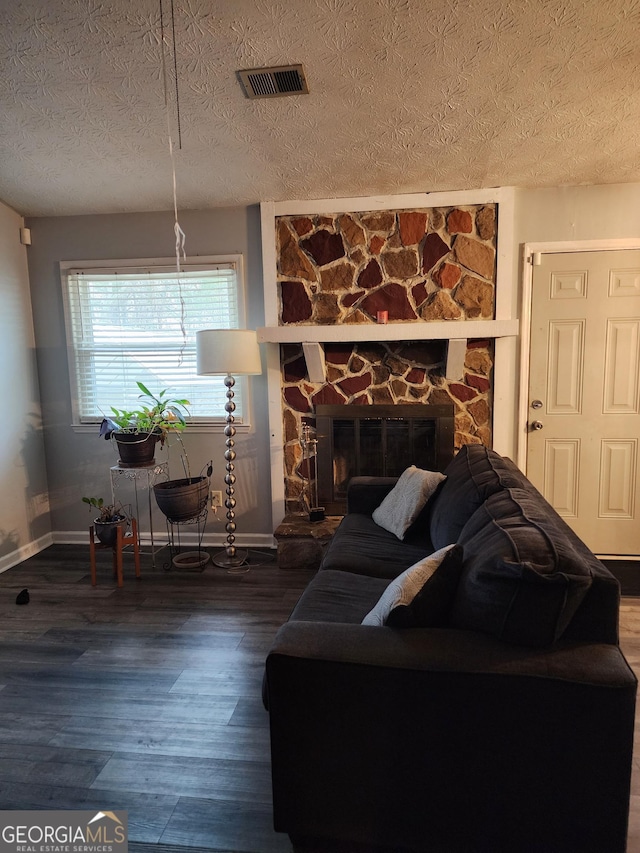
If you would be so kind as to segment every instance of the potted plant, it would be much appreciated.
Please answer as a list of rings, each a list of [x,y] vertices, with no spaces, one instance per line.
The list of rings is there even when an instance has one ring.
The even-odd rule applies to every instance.
[[[154,395],[141,381],[135,382],[142,393],[138,396],[142,403],[139,408],[133,410],[119,409],[111,406],[111,415],[103,419],[99,433],[108,440],[113,437],[118,446],[120,467],[140,467],[154,464],[155,445],[159,441],[163,445],[169,433],[178,433],[186,428],[185,416],[188,412],[189,401],[185,399],[169,399],[167,388]]]
[[[106,504],[103,498],[89,497],[83,497],[82,501],[99,512],[99,516],[94,519],[94,525],[97,538],[103,545],[112,547],[116,544],[118,527],[122,528],[123,536],[128,524],[128,519],[119,504]]]
[[[141,403],[140,409],[131,411],[111,408],[112,416],[103,420],[100,433],[107,438],[113,436],[119,447],[121,467],[137,467],[153,464],[155,443],[159,441],[163,445],[169,436],[175,436],[180,446],[180,454],[185,478],[158,483],[153,486],[158,506],[170,521],[187,521],[198,516],[205,508],[209,492],[210,462],[206,475],[191,476],[188,456],[180,435],[187,426],[188,399],[169,399],[167,388],[155,395],[141,382],[137,381]]]
[[[202,473],[196,477],[191,477],[187,454],[178,435],[182,450],[182,461],[185,468],[186,478],[156,483],[153,487],[157,505],[170,522],[183,522],[197,517],[205,509],[209,493],[209,478],[212,472],[212,462],[208,463],[206,475]]]

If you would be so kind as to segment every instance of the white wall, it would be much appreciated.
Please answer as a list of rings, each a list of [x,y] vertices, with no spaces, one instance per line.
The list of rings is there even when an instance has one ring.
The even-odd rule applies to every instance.
[[[42,423],[39,396],[27,264],[27,250],[20,243],[21,216],[0,202],[0,398],[2,402],[0,413],[0,572],[11,567],[50,543],[50,524]]]

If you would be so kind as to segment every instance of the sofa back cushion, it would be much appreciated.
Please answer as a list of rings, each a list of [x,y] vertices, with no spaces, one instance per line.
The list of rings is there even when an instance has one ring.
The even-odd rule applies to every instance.
[[[482,445],[464,445],[445,470],[446,480],[433,500],[430,513],[430,537],[435,549],[439,549],[448,544],[457,542],[463,528],[474,513],[488,497],[507,487],[521,487],[528,482],[512,462]]]
[[[396,536],[375,523],[371,516],[358,513],[349,513],[343,519],[326,549],[320,566],[321,570],[339,570],[381,578],[392,579],[396,577],[416,562],[433,553],[434,549],[427,535],[407,537],[401,544]]]
[[[548,646],[562,636],[589,590],[593,578],[589,565],[577,555],[569,538],[565,535],[556,513],[535,490],[507,488],[490,496],[476,511],[461,532],[459,542],[464,552],[464,566],[452,612],[452,625],[459,628],[482,631],[510,643],[533,646]]]

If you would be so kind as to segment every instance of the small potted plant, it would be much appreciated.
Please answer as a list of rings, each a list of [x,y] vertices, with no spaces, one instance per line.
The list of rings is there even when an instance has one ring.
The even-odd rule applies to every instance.
[[[140,467],[154,464],[155,445],[159,440],[162,445],[170,433],[178,433],[186,428],[185,415],[189,414],[188,409],[189,401],[185,399],[169,399],[167,389],[161,391],[155,396],[141,381],[135,382],[142,393],[138,396],[142,403],[139,408],[133,410],[119,409],[111,406],[111,415],[103,419],[99,433],[108,440],[113,437],[118,446],[120,467]]]
[[[83,497],[82,501],[99,512],[99,516],[94,519],[94,525],[97,538],[103,545],[112,547],[115,546],[117,539],[117,530],[120,526],[124,535],[129,520],[119,504],[106,504],[102,497]]]

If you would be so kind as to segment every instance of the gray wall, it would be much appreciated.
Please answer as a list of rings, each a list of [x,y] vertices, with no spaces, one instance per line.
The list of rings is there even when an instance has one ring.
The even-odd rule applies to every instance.
[[[517,250],[514,271],[518,281],[522,282],[522,249],[525,243],[538,242],[605,240],[640,237],[640,183],[593,186],[573,186],[539,189],[516,189],[514,235]]]
[[[572,186],[538,189],[517,189],[515,195],[514,238],[515,250],[513,275],[518,284],[518,295],[520,304],[523,276],[523,248],[526,243],[543,242],[589,241],[598,240],[612,241],[624,238],[640,238],[640,183],[591,186]],[[514,369],[513,407],[515,425],[518,402],[520,361],[519,339],[513,351]],[[514,425],[514,443],[523,438],[526,434],[523,429],[519,436]],[[522,305],[518,304],[518,316],[522,316]]]
[[[21,216],[0,202],[0,397],[2,404],[0,455],[0,572],[37,551],[36,541],[46,539],[50,529],[46,472],[30,298],[26,250],[20,243]],[[40,541],[40,547],[49,543]]]
[[[117,462],[112,445],[95,435],[74,432],[71,427],[71,404],[59,262],[65,260],[171,257],[174,253],[173,215],[169,213],[136,214],[37,218],[28,221],[32,232],[29,265],[49,486],[52,526],[58,540],[76,541],[73,532],[86,531],[90,521],[86,506],[80,502],[83,495],[108,495],[110,490],[109,467]],[[259,207],[255,206],[205,211],[186,211],[180,214],[180,223],[186,235],[187,256],[239,253],[244,257],[247,304],[247,324],[251,329],[264,324]],[[250,433],[237,435],[237,515],[239,543],[243,534],[271,534],[271,502],[266,377],[251,378],[252,422]],[[198,470],[211,458],[215,468],[210,487],[224,491],[224,436],[220,433],[199,433],[192,429],[183,436],[193,470]],[[223,525],[212,520],[207,529],[209,534],[224,535]],[[172,477],[182,476],[176,461],[172,463]],[[165,458],[162,450],[156,458]]]
[[[151,257],[167,257],[173,254],[173,217],[171,213],[36,218],[27,223],[32,227],[33,244],[28,251],[42,409],[53,530],[63,539],[71,531],[82,531],[86,540],[87,512],[80,500],[83,494],[105,494],[109,487],[108,467],[116,461],[111,446],[92,435],[78,434],[71,429],[71,408],[58,261],[69,260]],[[521,282],[521,245],[529,241],[608,239],[640,236],[640,184],[569,187],[516,191],[514,233],[517,260],[512,275]],[[248,326],[263,325],[263,306],[259,208],[255,207],[181,212],[180,222],[187,235],[187,255],[239,253],[244,255],[248,301]],[[271,502],[266,377],[252,378],[253,423],[251,433],[238,436],[238,533],[271,535]],[[192,434],[185,435],[190,457],[197,464],[213,458],[215,467],[212,488],[222,490],[224,438],[219,434]],[[30,347],[28,332],[15,330],[11,320],[2,321],[11,327],[9,337],[15,344],[17,336]],[[22,353],[17,371],[18,382],[29,374],[29,357]],[[36,402],[32,375],[27,383],[27,395]],[[3,484],[15,473],[5,470],[0,471]],[[514,418],[517,405],[517,379],[513,389]],[[28,525],[23,521],[21,537],[27,536]],[[209,530],[222,533],[222,526],[209,526]],[[5,390],[5,399],[12,397],[12,389]],[[519,359],[514,349],[514,364]]]
[[[516,243],[551,241],[610,239],[640,236],[640,183],[592,186],[574,186],[516,191],[516,216],[515,229]]]

